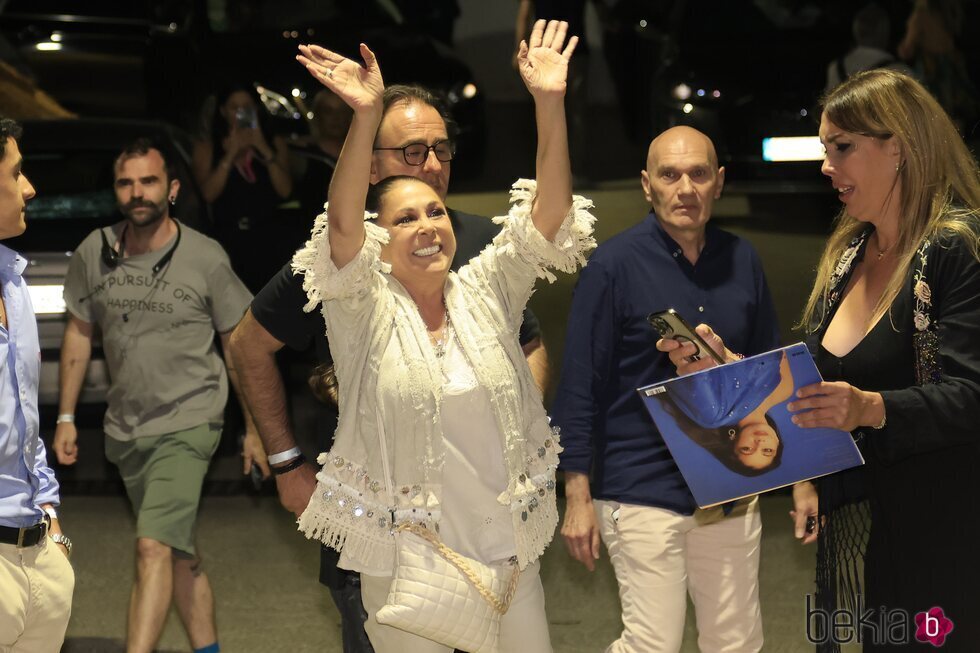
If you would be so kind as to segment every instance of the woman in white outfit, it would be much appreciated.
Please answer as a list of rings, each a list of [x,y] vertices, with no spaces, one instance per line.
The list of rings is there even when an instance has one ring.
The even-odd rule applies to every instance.
[[[301,46],[300,62],[354,110],[354,117],[330,187],[327,212],[319,217],[309,242],[294,258],[294,269],[303,275],[311,311],[320,303],[326,322],[339,385],[340,418],[333,449],[321,455],[317,489],[300,520],[301,530],[340,551],[340,566],[362,573],[362,596],[369,618],[365,627],[377,653],[442,652],[451,648],[377,622],[374,614],[385,603],[395,564],[394,527],[405,523],[422,524],[458,553],[488,564],[514,558],[522,571],[513,603],[501,620],[500,651],[542,653],[551,652],[537,560],[552,537],[557,521],[554,477],[559,447],[517,339],[523,311],[537,277],[554,279],[548,268],[573,272],[593,245],[591,203],[572,194],[563,98],[568,60],[578,39],[571,37],[565,46],[566,23],[539,21],[520,55],[520,74],[534,99],[538,134],[536,181],[515,182],[509,215],[494,219],[504,227],[493,243],[456,273],[449,273],[456,242],[445,207],[432,187],[413,177],[389,178],[368,191],[373,143],[381,117],[383,82],[374,54],[361,44],[364,66],[318,46]],[[439,156],[438,142],[425,155]]]

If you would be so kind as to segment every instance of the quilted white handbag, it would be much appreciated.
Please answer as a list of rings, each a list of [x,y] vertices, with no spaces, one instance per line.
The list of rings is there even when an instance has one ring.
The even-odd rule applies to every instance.
[[[500,618],[508,609],[515,593],[520,572],[516,560],[506,565],[487,565],[459,554],[443,544],[435,534],[415,524],[401,524],[396,533],[396,567],[386,604],[376,614],[377,621],[470,653],[497,653],[498,647]]]

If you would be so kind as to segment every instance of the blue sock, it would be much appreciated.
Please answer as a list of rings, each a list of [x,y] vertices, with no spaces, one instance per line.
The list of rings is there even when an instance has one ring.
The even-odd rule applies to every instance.
[[[218,642],[215,642],[207,646],[200,648],[194,649],[194,653],[220,653],[220,648]]]

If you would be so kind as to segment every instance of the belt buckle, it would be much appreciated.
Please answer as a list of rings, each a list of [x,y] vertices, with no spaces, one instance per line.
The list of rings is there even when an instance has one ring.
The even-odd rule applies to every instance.
[[[18,529],[18,535],[16,547],[19,548],[24,548],[25,544],[24,545],[25,534],[32,531],[37,528],[41,528],[41,534],[35,545],[39,544],[44,541],[44,536],[47,530],[47,523],[43,521],[31,527],[22,528]]]

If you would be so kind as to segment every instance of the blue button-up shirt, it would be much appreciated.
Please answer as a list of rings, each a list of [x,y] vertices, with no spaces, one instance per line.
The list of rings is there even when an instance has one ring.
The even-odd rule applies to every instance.
[[[712,326],[731,350],[749,356],[772,349],[780,345],[777,320],[759,257],[748,242],[708,224],[704,248],[694,266],[684,257],[679,245],[664,231],[652,213],[644,221],[599,245],[584,269],[575,290],[568,326],[561,378],[553,408],[552,423],[561,428],[561,470],[592,474],[592,494],[596,498],[664,508],[691,515],[697,506],[681,474],[635,389],[675,376],[675,370],[668,357],[654,348],[659,336],[647,320],[647,315],[673,307],[693,326],[703,322]]]
[[[0,526],[25,527],[38,523],[44,515],[39,506],[46,504],[59,505],[59,487],[53,472],[47,464],[45,447],[39,433],[38,390],[40,367],[40,349],[35,315],[23,274],[27,261],[7,247],[0,245],[0,281],[7,318],[7,327],[0,326]]]

